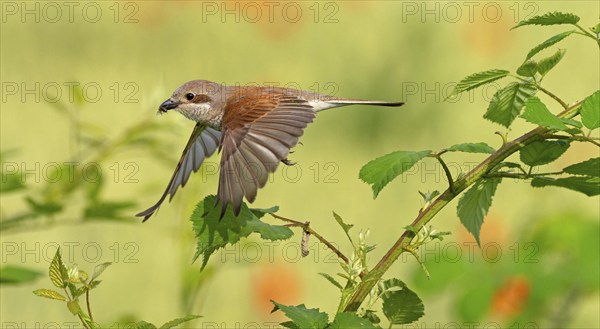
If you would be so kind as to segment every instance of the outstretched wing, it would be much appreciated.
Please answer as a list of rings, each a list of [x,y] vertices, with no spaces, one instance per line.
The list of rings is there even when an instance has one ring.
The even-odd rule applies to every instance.
[[[166,189],[161,197],[156,204],[146,210],[135,215],[139,217],[144,217],[144,221],[152,216],[168,195],[170,201],[180,186],[184,187],[188,180],[192,172],[196,172],[201,166],[204,160],[214,154],[220,144],[221,138],[221,132],[202,124],[198,123],[195,127],[186,146]]]
[[[254,201],[258,188],[263,188],[268,179],[268,174],[274,172],[281,161],[286,159],[291,148],[296,145],[306,126],[313,121],[316,113],[309,102],[294,95],[276,94],[258,94],[254,96],[245,96],[228,102],[223,120],[222,153],[219,184],[217,197],[221,202],[221,217],[225,213],[228,203],[232,204],[235,215],[239,214],[243,197],[250,202]]]

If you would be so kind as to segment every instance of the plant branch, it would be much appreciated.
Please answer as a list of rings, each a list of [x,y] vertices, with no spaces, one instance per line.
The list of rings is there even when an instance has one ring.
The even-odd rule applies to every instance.
[[[534,85],[536,88],[552,98],[556,101],[566,110],[569,108],[568,104],[567,104],[555,94],[542,87],[538,84],[534,84]]]
[[[86,292],[86,304],[88,312],[88,317],[89,315],[90,321],[94,322],[90,304],[89,293],[89,289],[87,289]]]
[[[434,157],[438,160],[442,167],[448,180],[449,188],[449,190],[453,192],[455,191],[454,186],[454,181],[452,177],[452,175],[448,167],[441,157],[441,155],[444,153],[442,152],[439,153],[432,156]]]
[[[448,189],[445,191],[419,213],[411,224],[415,231],[419,230],[425,225],[457,196],[461,192],[477,181],[483,178],[492,169],[505,159],[525,146],[537,140],[543,139],[543,136],[549,132],[548,128],[539,125],[538,127],[518,138],[505,144],[463,177],[454,182],[455,192]],[[363,279],[358,286],[345,308],[346,312],[355,312],[360,306],[371,290],[403,252],[405,252],[411,241],[415,237],[415,233],[406,229],[395,243],[381,259],[378,263]],[[560,118],[571,118],[577,115],[582,100],[568,107],[557,116]]]
[[[276,218],[281,220],[293,224],[290,226],[294,226],[301,227],[305,231],[316,237],[320,241],[324,244],[331,250],[343,261],[347,264],[349,264],[348,258],[331,243],[329,241],[312,229],[308,223],[295,220],[284,217],[271,213],[270,215]]]
[[[598,138],[573,135],[575,136],[555,135],[549,135],[545,137],[548,139],[566,139],[574,141],[584,142],[588,142],[600,147],[600,143],[596,141],[598,140]]]

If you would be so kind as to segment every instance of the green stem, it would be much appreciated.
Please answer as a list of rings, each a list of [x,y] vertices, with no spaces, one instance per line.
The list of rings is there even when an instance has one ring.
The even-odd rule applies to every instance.
[[[90,289],[86,290],[86,304],[88,312],[88,315],[91,321],[94,322],[93,317],[91,309],[90,301],[89,296],[89,290]]]
[[[448,181],[450,191],[454,192],[454,183],[452,175],[448,167],[445,163],[441,157],[441,155],[446,152],[440,152],[440,153],[433,155],[439,162],[441,165],[444,171]]]
[[[569,106],[561,99],[553,93],[544,88],[537,84],[533,85],[539,90],[543,92],[552,98],[560,104],[565,110],[568,109]]]
[[[522,136],[512,141],[507,143],[487,158],[462,178],[458,179],[454,184],[455,192],[448,189],[420,212],[414,220],[411,225],[416,231],[420,230],[426,224],[461,192],[477,181],[481,179],[492,169],[505,159],[525,146],[535,141],[542,139],[544,135],[548,133],[549,129],[545,127],[539,126]],[[345,311],[350,312],[355,312],[360,306],[371,290],[410,244],[415,235],[412,231],[404,231],[403,233],[395,243],[381,259],[378,263],[363,279],[359,284],[355,292],[348,302]],[[560,118],[572,118],[578,114],[578,109],[581,103],[581,101],[570,106],[564,111],[557,116]]]
[[[85,329],[91,329],[87,324],[81,315],[81,314],[78,313],[77,315],[80,320],[82,324]],[[63,287],[63,289],[66,295],[69,302],[73,301],[73,299],[70,294],[66,287]]]
[[[596,41],[600,47],[600,39],[599,39],[589,32],[582,27],[578,24],[574,24],[577,28],[583,32],[582,35],[589,37]],[[579,34],[581,33],[576,33]]]

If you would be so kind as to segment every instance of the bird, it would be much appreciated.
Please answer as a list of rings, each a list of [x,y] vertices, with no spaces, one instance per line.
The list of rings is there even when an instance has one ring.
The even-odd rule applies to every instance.
[[[235,216],[239,215],[244,197],[251,204],[256,198],[258,189],[265,186],[269,173],[275,172],[280,162],[289,165],[293,164],[287,158],[292,148],[297,145],[306,127],[315,119],[316,113],[327,109],[351,105],[366,105],[396,107],[403,105],[403,102],[393,102],[343,98],[290,88],[257,86],[226,85],[204,80],[193,80],[185,83],[174,91],[170,98],[163,102],[157,110],[160,115],[174,110],[196,123],[168,185],[159,200],[152,206],[136,215],[146,221],[155,213],[168,196],[170,202],[180,186],[185,187],[192,172],[198,171],[204,160],[217,152],[221,154],[219,178],[215,207],[221,202],[221,217],[222,219],[230,203]]]

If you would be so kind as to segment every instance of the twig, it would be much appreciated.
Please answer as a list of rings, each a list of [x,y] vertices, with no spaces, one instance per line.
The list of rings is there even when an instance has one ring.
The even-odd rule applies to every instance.
[[[552,98],[556,101],[566,110],[569,108],[569,105],[567,104],[561,99],[553,93],[544,88],[537,84],[533,84],[536,88]]]
[[[454,188],[454,183],[451,172],[450,171],[448,167],[445,163],[441,157],[441,155],[446,152],[441,152],[437,154],[432,155],[438,160],[442,167],[448,180],[449,186],[449,190],[453,192],[455,191]]]
[[[292,224],[291,226],[301,227],[304,231],[309,233],[314,236],[320,241],[324,244],[330,249],[343,261],[347,264],[349,264],[349,261],[347,257],[332,244],[327,240],[311,228],[308,223],[305,223],[284,217],[271,213],[270,215],[276,218]]]

